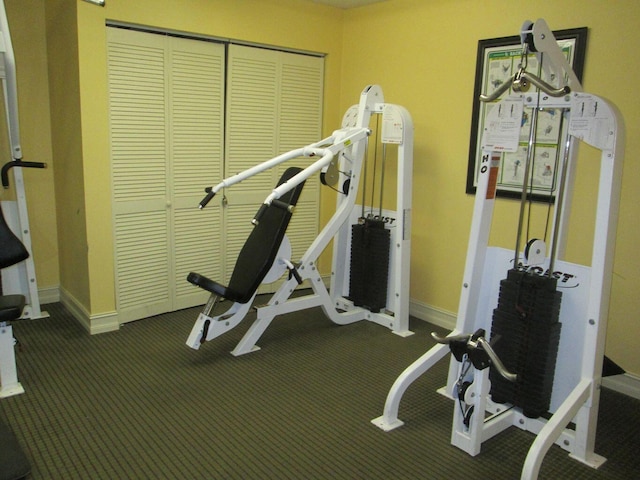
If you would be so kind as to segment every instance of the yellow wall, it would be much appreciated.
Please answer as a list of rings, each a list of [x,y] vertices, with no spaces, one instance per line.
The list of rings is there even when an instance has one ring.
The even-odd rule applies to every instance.
[[[590,27],[583,85],[586,90],[610,99],[621,108],[627,124],[627,149],[606,354],[629,371],[640,375],[640,357],[635,354],[640,284],[633,272],[639,262],[640,227],[634,222],[640,195],[638,164],[632,160],[639,150],[640,105],[633,80],[640,70],[634,22],[640,17],[640,4],[634,0],[607,2],[600,0],[486,0],[392,0],[345,11],[300,0],[108,0],[104,9],[79,0],[5,0],[11,23],[18,68],[25,156],[51,161],[48,172],[26,172],[38,276],[41,287],[60,285],[92,318],[115,311],[108,133],[105,20],[110,20],[327,53],[324,131],[328,133],[337,127],[345,107],[355,103],[364,85],[378,82],[383,88],[386,100],[407,107],[415,121],[415,147],[411,299],[453,313],[457,308],[473,200],[465,191],[465,185],[477,43],[479,39],[516,35],[524,19],[545,18],[552,29]],[[569,260],[589,262],[593,201],[588,199],[575,205]],[[494,238],[509,248],[514,242],[516,202],[501,200],[497,205]],[[579,173],[578,190],[588,191],[597,172],[595,155],[588,151]],[[322,218],[330,216],[335,195],[324,196]]]
[[[50,93],[50,109],[53,162],[55,173],[55,203],[46,203],[42,208],[55,208],[58,221],[57,232],[59,251],[60,276],[59,281],[61,293],[72,299],[87,316],[90,311],[90,292],[88,264],[88,246],[86,234],[86,212],[83,167],[79,86],[78,79],[78,64],[77,19],[74,2],[70,0],[49,0],[44,2],[46,23],[46,40],[48,56],[48,85]],[[38,275],[42,269],[36,264]]]
[[[345,20],[344,66],[342,73],[342,107],[346,107],[366,82],[383,85],[386,100],[406,106],[415,121],[414,181],[412,250],[411,298],[451,312],[457,310],[472,210],[472,197],[465,194],[473,90],[478,40],[516,35],[524,21],[544,18],[553,30],[588,26],[589,32],[583,85],[586,91],[608,98],[620,108],[625,119],[628,134],[607,345],[607,355],[631,372],[640,373],[640,356],[636,353],[640,322],[640,283],[635,271],[640,264],[640,226],[634,219],[640,203],[640,171],[635,159],[640,149],[640,139],[634,133],[640,131],[640,104],[634,83],[628,80],[640,72],[640,63],[637,52],[640,42],[632,33],[640,13],[640,3],[634,0],[607,2],[599,0],[495,0],[480,2],[473,0],[391,0],[363,8],[346,11]],[[577,230],[569,239],[568,259],[588,264],[590,260],[594,202],[591,194],[575,205],[571,227]],[[493,224],[504,247],[514,248],[518,205],[513,201],[499,200]],[[577,191],[588,191],[598,173],[595,156],[587,151],[577,178]],[[535,213],[539,219],[544,214],[538,208]],[[354,41],[347,42],[347,31]]]

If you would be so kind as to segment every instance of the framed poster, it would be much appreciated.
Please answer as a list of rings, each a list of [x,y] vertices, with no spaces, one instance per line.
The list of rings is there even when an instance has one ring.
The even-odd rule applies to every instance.
[[[534,53],[528,54],[526,58],[522,59],[522,48],[519,35],[492,39],[480,40],[478,44],[467,177],[466,192],[470,194],[475,193],[479,166],[482,153],[480,144],[486,118],[493,105],[498,102],[499,98],[491,102],[480,102],[480,94],[489,95],[513,77],[517,72],[522,61],[526,61],[526,70],[548,82]],[[558,161],[561,153],[563,135],[562,108],[545,108],[538,111],[535,147],[529,178],[530,198],[535,201],[553,202],[558,178]],[[521,198],[525,162],[529,140],[530,120],[530,109],[525,108],[517,152],[502,153],[497,188],[497,195],[502,197]],[[587,27],[563,30],[553,32],[558,44],[580,81],[582,80],[587,38]],[[537,87],[532,85],[527,95],[537,95]],[[512,89],[508,89],[502,96],[508,95]]]

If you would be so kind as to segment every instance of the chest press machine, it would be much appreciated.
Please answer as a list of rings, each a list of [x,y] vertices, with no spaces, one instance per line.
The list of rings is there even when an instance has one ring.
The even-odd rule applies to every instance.
[[[200,204],[201,209],[220,191],[259,173],[297,158],[319,158],[305,169],[292,167],[286,170],[278,184],[263,202],[252,222],[254,227],[240,253],[228,287],[194,272],[189,274],[188,281],[210,292],[210,299],[198,317],[186,342],[191,348],[198,349],[201,344],[225,333],[239,324],[251,308],[259,284],[277,281],[288,270],[289,275],[265,306],[256,307],[257,318],[232,352],[236,356],[258,350],[256,343],[276,316],[319,306],[331,321],[342,326],[364,319],[388,327],[396,334],[406,336],[411,334],[408,328],[409,291],[406,287],[409,280],[410,224],[412,189],[413,124],[408,111],[401,106],[385,103],[381,87],[371,84],[362,91],[359,103],[351,107],[344,115],[341,128],[318,142],[285,153],[224,180],[217,185],[206,189],[207,194]],[[389,234],[388,270],[383,271],[384,280],[383,299],[375,308],[368,307],[366,299],[361,302],[353,299],[349,289],[353,222],[359,220],[356,202],[371,131],[369,124],[374,115],[382,118],[382,145],[397,145],[397,196],[393,222],[377,222],[372,229],[383,229]],[[339,184],[336,211],[297,263],[291,260],[291,248],[285,232],[304,183],[310,176],[318,173],[324,185]],[[328,290],[317,268],[318,258],[332,240],[333,246],[331,281]],[[223,314],[211,316],[219,297],[234,302]],[[313,294],[290,298],[296,287],[307,280]],[[368,232],[364,237],[375,238],[375,232]]]
[[[521,33],[524,57],[535,52],[550,84],[523,68],[492,95],[481,97],[482,101],[494,101],[511,88],[514,94],[498,101],[489,113],[482,139],[482,156],[455,331],[444,338],[431,334],[438,343],[410,366],[397,378],[387,397],[382,416],[371,421],[380,428],[389,431],[404,424],[398,418],[400,399],[411,384],[451,351],[447,385],[438,391],[455,400],[452,426],[451,443],[473,456],[479,454],[482,443],[513,425],[537,435],[525,459],[521,479],[536,479],[545,454],[554,443],[569,452],[571,457],[596,469],[606,460],[594,452],[595,438],[621,183],[624,141],[624,123],[615,106],[600,97],[585,93],[544,20],[524,23]],[[559,185],[554,212],[551,252],[547,255],[544,242],[532,238],[520,252],[520,238],[528,174],[535,144],[537,114],[546,109],[556,109],[564,120]],[[523,110],[531,107],[529,143],[524,175],[522,203],[515,252],[488,245],[496,190],[496,180],[503,152],[515,151],[518,146]],[[581,140],[601,151],[600,168],[591,266],[577,265],[564,260],[577,159],[577,146]],[[539,88],[539,93],[526,93],[531,83]],[[491,332],[491,340],[485,339],[485,332]]]

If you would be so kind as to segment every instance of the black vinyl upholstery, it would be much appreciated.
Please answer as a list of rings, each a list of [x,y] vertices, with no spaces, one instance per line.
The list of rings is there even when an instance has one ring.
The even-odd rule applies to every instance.
[[[22,314],[26,300],[23,295],[0,295],[0,322],[5,322],[18,319]]]
[[[29,254],[22,243],[10,229],[0,207],[0,269],[16,264],[28,258]]]
[[[0,207],[0,269],[8,267],[18,263],[29,257],[29,253],[23,244],[10,229],[6,221]],[[0,321],[6,322],[18,319],[22,314],[25,303],[25,297],[22,295],[0,295]]]
[[[31,471],[31,467],[28,458],[20,446],[18,439],[10,426],[0,420],[0,480],[18,480],[26,478]]]
[[[10,427],[0,421],[0,480],[16,480],[26,478],[31,470],[29,460],[21,448],[17,438]],[[3,215],[2,208],[0,208],[0,269],[14,265],[28,258],[29,254],[22,242],[9,228]],[[22,314],[26,301],[23,295],[14,294],[10,295],[0,295],[0,322],[9,322],[19,319]],[[2,357],[6,358],[4,352]]]
[[[264,212],[258,224],[254,227],[240,252],[228,285],[224,286],[202,275],[192,272],[187,277],[188,281],[206,290],[232,301],[240,303],[247,303],[252,297],[274,262],[292,215],[289,210],[271,204]],[[303,182],[282,196],[279,200],[284,203],[292,206],[296,205],[303,187]],[[277,185],[283,184],[303,169],[296,167],[290,167],[284,172]]]

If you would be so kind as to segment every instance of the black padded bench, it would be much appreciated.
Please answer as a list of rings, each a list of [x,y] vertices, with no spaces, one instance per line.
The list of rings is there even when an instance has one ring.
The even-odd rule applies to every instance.
[[[17,439],[9,427],[0,421],[0,480],[16,480],[27,476],[31,469],[28,459],[20,447]],[[0,207],[0,269],[14,265],[28,258],[29,254],[23,244],[13,233],[8,226]],[[0,322],[10,322],[21,317],[25,303],[25,297],[21,295],[0,295]]]
[[[239,254],[228,287],[192,271],[186,278],[189,282],[214,294],[231,301],[243,304],[251,300],[254,294],[275,261],[276,257],[292,215],[292,209],[298,202],[304,183],[302,182],[269,206],[262,205],[258,219]],[[303,170],[297,167],[290,167],[282,175],[277,185],[281,185]]]
[[[31,467],[27,458],[20,446],[18,440],[13,432],[7,425],[0,421],[0,480],[16,480],[24,478],[30,473]]]

